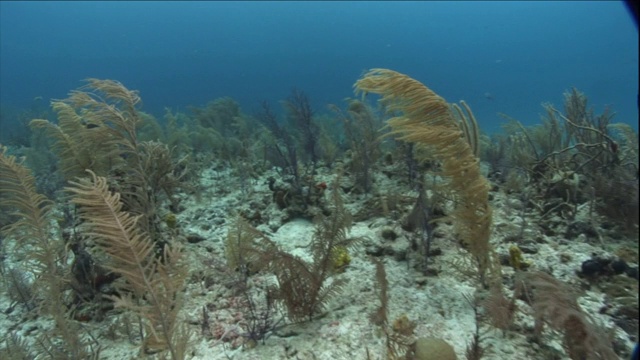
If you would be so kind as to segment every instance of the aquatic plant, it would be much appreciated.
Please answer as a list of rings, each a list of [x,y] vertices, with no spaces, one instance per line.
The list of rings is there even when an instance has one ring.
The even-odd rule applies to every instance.
[[[314,168],[320,157],[319,150],[320,129],[313,119],[314,112],[311,107],[310,101],[307,95],[300,89],[294,88],[288,98],[283,102],[288,114],[288,120],[292,128],[296,130],[297,134],[302,150],[301,156],[308,161]]]
[[[429,265],[429,258],[431,251],[431,246],[433,238],[433,234],[436,224],[435,208],[434,204],[428,196],[423,186],[419,184],[418,195],[411,211],[404,220],[403,227],[405,230],[414,231],[419,234],[416,247],[420,256],[420,269],[424,275],[428,275]]]
[[[351,158],[348,164],[348,170],[355,176],[355,188],[358,190],[368,194],[372,191],[373,181],[373,175],[372,173],[374,165],[381,156],[381,150],[380,145],[382,141],[379,131],[383,124],[380,116],[376,116],[372,108],[365,103],[358,100],[351,99],[348,103],[348,107],[346,113],[336,106],[331,106],[332,110],[336,113],[342,122],[344,131],[345,139],[351,151]]]
[[[36,280],[30,288],[34,295],[28,301],[36,301],[38,312],[52,317],[56,327],[50,331],[45,331],[38,337],[35,351],[39,354],[47,354],[52,357],[73,358],[91,358],[100,353],[94,340],[86,339],[79,325],[71,320],[70,310],[64,301],[65,297],[68,267],[66,259],[65,245],[61,238],[51,235],[57,232],[53,225],[52,218],[53,203],[35,190],[35,181],[29,170],[12,156],[7,154],[5,147],[0,146],[0,196],[6,206],[11,206],[15,221],[3,229],[3,234],[16,240],[18,252],[26,259],[29,265],[26,269]],[[24,349],[24,343],[14,334],[12,346],[8,347],[15,352]],[[23,289],[23,297],[27,290]]]
[[[577,298],[570,288],[549,274],[541,272],[520,272],[517,280],[516,297],[524,296],[530,304],[534,312],[535,324],[534,332],[537,337],[541,336],[544,326],[548,326],[563,333],[563,345],[567,353],[572,360],[596,359],[605,360],[614,360],[619,359],[613,350],[609,338],[601,328],[595,324],[589,315],[583,312],[577,302]]]
[[[545,115],[540,126],[525,127],[516,120],[502,115],[510,121],[504,126],[509,139],[501,145],[506,148],[500,151],[505,157],[506,163],[516,171],[523,171],[536,190],[536,199],[532,199],[546,217],[551,209],[569,218],[575,216],[575,208],[578,204],[592,201],[602,213],[614,221],[625,224],[630,230],[637,225],[638,213],[638,149],[637,134],[628,126],[621,124],[611,124],[614,113],[608,109],[598,115],[589,107],[586,95],[573,88],[564,93],[564,104],[562,112],[550,103],[543,104]]]
[[[337,295],[346,282],[345,278],[335,278],[328,284],[328,279],[340,270],[336,265],[344,261],[344,250],[355,248],[361,239],[346,236],[351,223],[351,216],[343,205],[338,186],[334,185],[331,190],[332,204],[329,215],[318,215],[313,236],[309,245],[312,261],[307,262],[298,257],[280,249],[277,244],[251,226],[243,218],[238,218],[234,227],[230,230],[226,244],[227,258],[231,267],[239,267],[245,271],[266,271],[274,274],[277,280],[278,286],[274,293],[274,298],[286,307],[289,319],[295,321],[310,320],[322,310],[330,297]]]
[[[280,125],[275,114],[272,110],[268,102],[264,101],[261,104],[261,109],[256,115],[259,122],[269,131],[272,136],[272,142],[267,145],[269,149],[270,160],[275,167],[281,168],[284,173],[293,177],[294,186],[299,188],[301,183],[300,179],[297,149],[296,144],[292,135],[286,128]]]
[[[356,91],[364,93],[377,93],[382,95],[382,101],[389,112],[399,114],[386,122],[391,128],[391,134],[399,139],[429,150],[438,161],[442,162],[442,175],[447,181],[447,185],[454,193],[456,206],[450,217],[453,221],[461,241],[472,256],[478,278],[482,284],[488,281],[499,281],[499,270],[492,256],[492,249],[489,243],[492,213],[488,203],[488,195],[489,185],[486,179],[481,175],[475,146],[469,139],[477,138],[462,127],[446,102],[434,92],[419,82],[405,75],[386,69],[373,69],[354,84]]]
[[[42,351],[51,354],[68,352],[73,358],[89,358],[99,351],[92,342],[84,340],[75,323],[70,321],[66,307],[70,306],[77,320],[91,319],[76,302],[91,301],[101,281],[98,269],[103,267],[86,250],[80,238],[92,238],[115,261],[107,265],[112,272],[127,278],[128,282],[112,300],[119,306],[124,306],[146,318],[144,351],[169,351],[174,359],[183,358],[184,350],[180,345],[187,335],[175,325],[175,315],[179,309],[178,296],[182,277],[177,264],[178,252],[163,236],[160,226],[159,208],[162,201],[169,200],[174,210],[178,206],[173,195],[186,171],[185,158],[176,159],[169,147],[157,141],[140,141],[138,129],[145,121],[152,130],[154,120],[136,110],[140,100],[137,93],[112,80],[89,79],[87,85],[71,93],[67,99],[53,102],[52,106],[58,115],[58,124],[41,119],[31,120],[31,127],[42,130],[53,139],[53,148],[58,157],[60,171],[72,186],[67,188],[73,203],[80,206],[79,219],[74,215],[60,222],[59,226],[75,226],[72,235],[65,228],[61,239],[50,239],[50,202],[31,187],[32,177],[13,159],[3,155],[3,192],[20,206],[21,216],[29,221],[35,247],[41,249],[30,253],[35,263],[39,287],[50,301],[45,312],[53,316],[57,330],[53,333],[45,332],[39,342]],[[66,304],[63,295],[69,289],[74,290],[74,303]],[[73,252],[74,260],[69,270],[65,257],[68,251]],[[13,223],[16,229],[27,224],[23,220]],[[22,237],[17,233],[11,233],[17,240]],[[111,179],[108,189],[106,184],[107,176]],[[124,293],[135,294],[132,299]]]
[[[119,193],[112,193],[109,189],[106,179],[90,172],[91,180],[84,178],[70,183],[66,190],[73,194],[72,202],[79,207],[80,216],[83,221],[82,228],[83,234],[91,238],[104,253],[108,255],[109,260],[106,266],[109,270],[124,277],[127,281],[117,284],[118,295],[110,297],[117,307],[121,307],[133,312],[145,320],[143,346],[143,353],[150,354],[167,350],[173,360],[184,359],[186,355],[186,346],[189,335],[178,323],[178,313],[182,305],[181,297],[187,272],[181,257],[180,247],[176,244],[167,244],[163,247],[161,257],[156,256],[155,244],[149,234],[141,231],[137,224],[139,218],[124,211]]]
[[[42,119],[32,120],[30,124],[33,128],[43,128],[54,140],[54,150],[58,156],[59,168],[66,180],[87,177],[86,170],[90,170],[99,176],[108,176],[113,179],[112,184],[121,195],[127,210],[143,217],[137,224],[156,241],[161,241],[158,226],[161,222],[158,216],[162,193],[170,201],[173,208],[177,207],[176,200],[173,196],[176,189],[181,186],[182,177],[187,173],[186,157],[177,159],[166,144],[155,141],[140,141],[138,131],[143,118],[137,107],[141,100],[137,92],[128,89],[120,83],[112,80],[88,79],[88,84],[71,93],[67,99],[52,102],[52,106],[58,115],[58,125]]]
[[[408,319],[406,314],[389,323],[388,315],[389,297],[388,291],[389,285],[384,264],[380,259],[373,257],[369,257],[375,267],[376,290],[379,303],[375,311],[369,315],[371,322],[382,330],[385,336],[386,356],[389,359],[400,359],[409,358],[410,350],[415,342],[413,334],[416,324]]]

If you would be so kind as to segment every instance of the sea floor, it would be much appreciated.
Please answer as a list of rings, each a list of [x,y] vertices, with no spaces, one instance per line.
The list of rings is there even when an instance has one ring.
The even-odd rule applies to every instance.
[[[275,204],[267,179],[279,175],[271,169],[258,177],[242,181],[232,169],[219,165],[202,171],[199,194],[179,194],[182,210],[176,214],[178,238],[191,238],[184,242],[184,250],[190,270],[180,315],[191,332],[188,359],[386,359],[386,341],[381,328],[372,323],[370,316],[380,304],[374,264],[369,259],[370,253],[378,253],[385,267],[389,286],[388,318],[392,321],[405,316],[416,325],[414,332],[415,337],[434,337],[444,339],[454,348],[458,359],[465,359],[465,352],[476,330],[476,319],[471,300],[479,290],[478,283],[457,271],[453,263],[463,255],[450,224],[438,225],[432,244],[441,254],[429,258],[429,266],[438,274],[426,276],[419,270],[419,255],[411,247],[413,234],[402,229],[401,221],[413,204],[409,201],[392,214],[381,214],[366,218],[356,216],[349,235],[364,239],[356,250],[350,252],[351,263],[334,278],[346,279],[347,285],[327,303],[325,311],[311,321],[288,325],[285,317],[277,316],[282,326],[264,341],[249,347],[243,337],[242,296],[234,290],[235,272],[225,267],[224,242],[229,228],[238,214],[260,214],[251,220],[252,224],[284,249],[305,259],[309,259],[307,248],[314,230],[314,222],[303,218],[289,218]],[[612,330],[621,354],[631,353],[635,334],[627,335],[604,309],[615,303],[599,286],[577,276],[583,262],[594,256],[615,257],[620,248],[634,249],[637,268],[638,239],[621,236],[609,237],[610,229],[599,228],[600,240],[581,235],[567,240],[562,229],[568,226],[567,221],[559,217],[543,220],[558,228],[554,236],[543,230],[537,218],[515,194],[506,194],[496,185],[491,193],[493,224],[492,243],[497,254],[505,257],[514,244],[530,249],[523,258],[532,264],[527,271],[547,271],[579,292],[579,306],[598,323]],[[541,343],[532,341],[534,321],[530,306],[517,299],[518,311],[511,329],[504,331],[491,328],[485,320],[480,322],[481,346],[486,350],[483,359],[537,360],[568,359],[562,347],[562,334],[546,329]],[[81,325],[98,341],[101,359],[141,359],[139,342],[113,330],[115,317],[108,314],[100,321],[89,321]],[[15,333],[32,342],[40,331],[53,325],[50,319],[30,316],[20,305],[8,314],[10,300],[5,292],[0,297],[0,334]],[[416,194],[395,177],[376,172],[373,194],[344,193],[342,197],[346,207],[356,214],[368,205],[372,197],[393,193],[415,198]],[[274,281],[268,274],[256,274],[249,278],[248,285],[255,293]],[[508,265],[502,267],[506,295],[511,295],[515,270]],[[336,177],[331,170],[322,167],[313,180],[331,185]],[[583,205],[573,219],[598,224]],[[638,302],[637,280],[631,290]],[[207,313],[209,323],[203,326],[203,308]],[[11,246],[7,240],[5,252],[10,253]],[[8,255],[6,262],[20,261]],[[348,175],[341,178],[348,184]]]

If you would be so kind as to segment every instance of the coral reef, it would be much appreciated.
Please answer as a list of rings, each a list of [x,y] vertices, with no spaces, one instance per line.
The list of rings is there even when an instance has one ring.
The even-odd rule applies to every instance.
[[[381,95],[376,104],[365,97],[331,105],[326,114],[312,107],[307,93],[295,88],[279,110],[266,103],[253,115],[245,113],[239,103],[227,96],[183,112],[168,109],[160,121],[141,111],[141,96],[114,80],[91,79],[64,99],[51,102],[55,121],[40,110],[29,123],[21,116],[11,142],[0,148],[0,295],[1,359],[120,359],[124,358],[173,359],[423,359],[427,358],[506,359],[627,359],[638,339],[638,135],[628,124],[614,123],[612,110],[597,114],[588,106],[587,96],[574,88],[564,94],[562,109],[544,103],[542,123],[528,127],[505,115],[504,132],[485,134],[466,101],[450,104],[418,80],[388,69],[373,69],[354,83],[357,93]]]

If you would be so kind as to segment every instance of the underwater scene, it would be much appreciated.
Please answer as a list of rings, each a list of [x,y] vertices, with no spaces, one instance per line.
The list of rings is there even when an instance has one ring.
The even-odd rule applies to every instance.
[[[593,2],[0,2],[0,359],[215,359],[600,360],[637,359],[639,328],[639,258],[638,50],[637,5],[617,1]]]

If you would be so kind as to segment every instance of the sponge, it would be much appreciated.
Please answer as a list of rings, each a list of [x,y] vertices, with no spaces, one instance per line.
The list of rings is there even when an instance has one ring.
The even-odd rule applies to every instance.
[[[412,348],[407,354],[406,359],[417,360],[457,360],[455,352],[452,346],[444,340],[437,338],[432,338],[419,338],[412,347]]]

